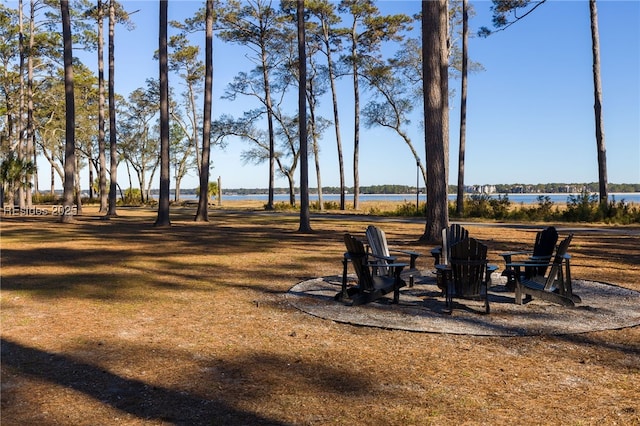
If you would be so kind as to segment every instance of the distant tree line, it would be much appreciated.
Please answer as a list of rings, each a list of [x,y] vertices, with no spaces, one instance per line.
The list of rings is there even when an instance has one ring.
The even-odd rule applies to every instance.
[[[590,183],[559,183],[537,184],[501,184],[493,185],[495,189],[494,193],[503,194],[526,193],[580,193],[584,191],[593,193],[597,193],[599,186],[598,182],[592,182]],[[360,194],[416,194],[416,186],[404,185],[385,184],[383,185],[360,186]],[[268,188],[222,188],[223,194],[235,194],[239,195],[262,194],[268,194]],[[640,192],[640,183],[632,184],[625,183],[621,184],[609,183],[609,192],[616,192],[626,193],[635,192]],[[340,187],[326,186],[321,189],[324,194],[340,194]],[[280,194],[289,194],[289,187],[275,187],[273,193]],[[449,185],[448,191],[451,195],[457,193],[457,185]],[[187,189],[182,192],[188,194],[197,193],[197,189]],[[352,194],[354,189],[353,187],[344,187],[348,194]],[[317,188],[310,187],[309,189],[311,194],[318,194]],[[424,193],[424,188],[420,188],[421,193]],[[472,193],[468,188],[465,192]]]
[[[598,193],[599,189],[599,182],[592,182],[590,183],[557,183],[535,184],[507,184],[495,185],[496,192],[501,193],[579,193],[585,191],[587,192]],[[640,183],[631,184],[621,183],[623,184],[608,183],[608,188],[609,192],[640,192]]]

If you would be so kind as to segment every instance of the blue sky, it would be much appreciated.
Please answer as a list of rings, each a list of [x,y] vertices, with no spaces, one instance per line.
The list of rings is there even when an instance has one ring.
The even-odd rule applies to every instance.
[[[588,1],[549,1],[522,21],[485,39],[471,38],[469,45],[469,58],[482,64],[485,70],[469,76],[467,116],[465,184],[593,182],[598,180],[595,133],[591,40]],[[605,142],[607,149],[609,183],[640,183],[640,1],[620,1],[598,0]],[[144,85],[147,77],[157,77],[158,65],[152,58],[157,46],[158,1],[122,1],[128,11],[140,10],[131,16],[137,28],[130,32],[119,26],[116,31],[116,92],[124,94]],[[411,153],[402,140],[390,131],[362,128],[359,172],[361,185],[396,184],[416,185],[416,165]],[[267,163],[256,166],[241,163],[240,154],[249,145],[233,139],[225,150],[215,149],[212,153],[212,180],[220,176],[225,188],[266,187],[268,175]],[[219,99],[226,86],[238,72],[249,70],[240,47],[216,41],[214,49],[214,117],[223,113],[239,114],[257,105],[240,99],[232,103]],[[353,109],[352,88],[344,81],[339,97],[347,186],[352,186]],[[339,186],[334,132],[328,130],[322,142],[321,169],[323,186]],[[450,99],[450,183],[456,184],[459,135],[459,98],[455,96]],[[415,13],[420,11],[421,1],[382,1],[377,4],[383,13]],[[481,26],[491,26],[490,1],[471,1],[477,14],[470,22],[471,34]],[[182,20],[203,4],[195,1],[169,1],[169,19]],[[410,126],[411,138],[424,160],[424,136],[419,117],[415,116]],[[182,182],[182,189],[199,185],[194,171]],[[310,157],[310,186],[316,186],[313,162]],[[449,88],[459,93],[460,80],[452,79]],[[331,117],[329,98],[322,103],[327,118]],[[285,178],[277,178],[276,186],[287,187]],[[83,58],[92,69],[92,55]],[[177,78],[169,83],[177,85]]]

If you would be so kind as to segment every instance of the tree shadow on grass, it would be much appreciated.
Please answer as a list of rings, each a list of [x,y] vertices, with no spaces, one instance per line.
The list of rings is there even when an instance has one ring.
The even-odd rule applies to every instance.
[[[29,376],[75,390],[124,412],[131,414],[141,419],[166,421],[175,424],[195,425],[212,423],[212,419],[226,417],[249,424],[283,424],[278,422],[234,409],[223,401],[213,401],[165,388],[153,386],[137,380],[127,379],[113,374],[91,365],[75,361],[65,356],[34,349],[2,338],[2,367],[13,369],[16,374]]]
[[[234,407],[234,392],[223,392],[221,397],[206,397],[204,393],[186,391],[151,385],[139,380],[122,377],[98,367],[74,359],[67,355],[57,354],[28,347],[20,343],[2,338],[1,343],[2,369],[19,377],[26,377],[66,387],[140,419],[167,422],[176,425],[208,425],[212,424],[241,425],[284,425],[288,423]],[[210,360],[205,364],[215,366],[210,374],[201,377],[200,389],[215,389],[220,385],[243,394],[243,398],[258,399],[270,394],[272,386],[283,386],[280,382],[288,380],[307,381],[310,385],[328,389],[332,392],[351,394],[364,394],[368,388],[366,382],[327,366],[324,371],[317,365],[301,363],[292,359],[286,359],[268,354],[255,354],[230,361]],[[272,378],[259,380],[253,383],[251,377],[258,373],[261,378],[268,369]],[[10,407],[12,396],[3,395],[3,410]],[[243,381],[252,383],[249,391],[238,388]],[[283,371],[283,366],[298,364]]]

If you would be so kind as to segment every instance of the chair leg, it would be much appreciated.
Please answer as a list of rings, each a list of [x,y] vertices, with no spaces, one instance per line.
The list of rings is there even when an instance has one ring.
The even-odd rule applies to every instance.
[[[416,267],[416,261],[417,255],[410,255],[410,267],[411,269],[415,269]]]
[[[487,280],[484,284],[485,293],[484,291],[485,298],[484,296],[485,311],[488,315],[490,312],[489,298],[489,294],[488,290],[491,282],[490,275]]]
[[[451,314],[453,310],[453,296],[454,290],[453,286],[454,286],[453,282],[450,280],[445,279],[445,294],[446,306],[449,314]]]
[[[522,297],[522,285],[518,282],[516,282],[515,295],[515,300],[516,304],[522,305],[523,302]]]
[[[343,265],[343,269],[341,291],[337,294],[335,295],[334,299],[337,300],[341,300],[346,299],[350,297],[348,293],[347,286],[348,259],[345,257],[342,261]]]
[[[393,303],[398,304],[399,302],[400,289],[404,284],[404,282],[401,277],[402,267],[397,267],[395,268],[394,269],[394,292]],[[413,279],[412,276],[411,279]]]

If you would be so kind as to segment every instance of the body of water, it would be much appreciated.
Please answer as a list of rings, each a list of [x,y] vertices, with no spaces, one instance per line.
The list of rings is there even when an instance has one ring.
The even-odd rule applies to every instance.
[[[529,194],[507,194],[511,203],[516,204],[537,204],[539,195],[548,196],[551,202],[555,204],[566,204],[571,195],[578,196],[581,194]],[[359,198],[360,202],[373,201],[386,201],[416,203],[416,194],[361,194]],[[267,202],[268,198],[267,194],[248,194],[246,195],[222,195],[222,203],[227,200],[234,201],[250,200]],[[640,193],[617,193],[613,194],[609,194],[609,199],[618,202],[623,200],[629,203],[640,204]],[[339,202],[341,197],[337,194],[323,194],[323,202]],[[290,197],[286,194],[277,194],[273,196],[275,202],[288,202]],[[345,199],[347,203],[353,202],[353,194],[348,194]],[[198,198],[192,194],[180,197],[183,199],[193,199]],[[315,194],[310,194],[310,201],[315,202],[319,197]],[[420,203],[424,203],[427,197],[422,193],[419,198]],[[451,202],[456,200],[456,194],[450,194],[448,198]],[[491,194],[490,197],[496,199],[505,194]]]

